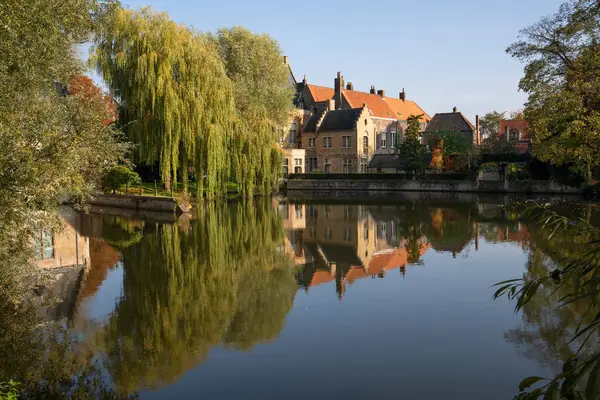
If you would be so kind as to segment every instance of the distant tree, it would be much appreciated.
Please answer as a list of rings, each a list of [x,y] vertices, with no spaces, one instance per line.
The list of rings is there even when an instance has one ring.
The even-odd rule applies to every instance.
[[[423,161],[423,157],[425,149],[421,142],[421,128],[420,121],[423,114],[419,115],[410,115],[407,119],[407,128],[405,131],[404,141],[396,147],[406,160],[407,172],[411,173],[413,172],[417,174],[421,173],[425,170],[426,165]]]
[[[480,123],[480,128],[482,136],[484,140],[498,135],[500,131],[500,121],[505,118],[505,112],[492,111],[487,113],[481,118]]]
[[[523,110],[517,110],[515,111],[511,111],[509,114],[509,119],[514,120],[524,120],[525,118],[525,116]]]

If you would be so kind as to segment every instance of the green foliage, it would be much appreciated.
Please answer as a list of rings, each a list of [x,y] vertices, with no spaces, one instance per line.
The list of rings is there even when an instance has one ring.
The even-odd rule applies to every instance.
[[[507,168],[507,178],[510,180],[515,180],[517,181],[530,179],[531,175],[527,166],[520,164],[509,164]]]
[[[0,400],[17,400],[19,397],[19,389],[18,391],[19,384],[11,380],[7,382],[0,382]]]
[[[470,139],[460,132],[437,132],[430,135],[430,148],[434,147],[436,143],[443,143],[442,150],[443,155],[460,154],[466,154],[472,150],[472,143]]]
[[[562,5],[556,15],[543,18],[538,22],[522,31],[520,40],[508,48],[508,53],[526,63],[525,74],[520,83],[520,88],[530,95],[525,110],[525,115],[530,122],[530,129],[534,142],[534,155],[542,161],[553,163],[560,166],[565,165],[582,174],[590,181],[593,167],[600,165],[600,143],[596,134],[600,131],[600,59],[598,43],[600,42],[600,10],[597,0],[577,0]]]
[[[529,274],[522,279],[516,279],[498,283],[494,297],[506,296],[516,301],[515,310],[524,311],[531,321],[536,321],[536,329],[545,341],[552,343],[552,350],[561,351],[551,357],[564,360],[562,371],[553,378],[545,380],[543,386],[527,391],[533,378],[523,381],[520,387],[522,392],[518,398],[527,399],[537,399],[543,395],[549,396],[555,391],[565,398],[597,399],[600,394],[600,389],[597,385],[600,372],[600,357],[594,344],[600,337],[600,308],[598,304],[600,289],[600,230],[582,219],[575,221],[557,213],[550,204],[543,206],[533,203],[525,212],[538,223],[534,230],[534,240],[541,244],[544,254],[538,251],[531,253],[528,270]],[[540,342],[540,337],[531,337],[532,330],[526,326],[522,331],[511,332],[509,337],[520,343]],[[573,332],[571,337],[565,337],[565,332]],[[558,268],[554,260],[561,260]]]
[[[500,124],[501,120],[505,118],[506,112],[491,111],[485,114],[480,120],[480,129],[482,137],[486,139],[492,139],[498,137],[500,133]]]
[[[227,194],[227,182],[230,178],[240,185],[240,191],[248,197],[256,192],[268,193],[276,186],[282,169],[281,153],[276,144],[279,138],[277,131],[287,120],[293,95],[282,60],[281,50],[273,39],[265,35],[255,35],[242,28],[220,30],[216,36],[203,34],[171,21],[165,13],[156,13],[147,8],[137,11],[117,8],[103,31],[96,38],[91,62],[112,90],[125,103],[120,117],[131,139],[138,145],[136,153],[137,160],[149,164],[159,161],[161,177],[167,185],[176,185],[180,176],[187,191],[187,177],[189,171],[206,178],[197,180],[196,192],[198,197],[213,197]]]
[[[136,185],[141,183],[141,180],[138,174],[127,167],[122,165],[120,165],[107,169],[103,178],[103,186],[104,190],[110,190],[115,191],[126,185],[130,186]]]
[[[421,176],[425,171],[428,165],[423,160],[423,156],[426,148],[421,143],[421,134],[420,121],[422,114],[420,115],[410,115],[407,119],[407,128],[405,131],[404,141],[397,146],[401,154],[408,158],[407,169],[407,173],[414,173]]]

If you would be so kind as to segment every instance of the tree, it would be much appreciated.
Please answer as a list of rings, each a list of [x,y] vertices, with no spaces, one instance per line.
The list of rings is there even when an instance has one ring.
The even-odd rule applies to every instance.
[[[500,132],[500,121],[505,118],[505,112],[492,111],[485,114],[480,120],[480,126],[481,134],[484,140],[486,140],[498,136]]]
[[[519,87],[530,95],[525,110],[525,116],[529,121],[534,143],[534,155],[542,161],[569,166],[591,181],[592,169],[600,164],[600,142],[597,135],[600,130],[600,82],[598,75],[600,68],[600,58],[598,54],[600,38],[600,3],[596,0],[578,0],[563,4],[556,15],[543,18],[537,23],[521,31],[521,40],[510,46],[506,52],[526,63],[525,76],[521,79]]]
[[[276,145],[281,126],[289,125],[294,89],[289,83],[289,72],[282,61],[282,53],[276,41],[267,35],[256,35],[242,27],[236,27],[229,29],[220,29],[213,39],[216,43],[228,77],[233,81],[237,117],[234,129],[232,160],[232,177],[240,186],[240,190],[248,196],[253,195],[255,191],[262,193],[270,193],[276,186],[281,175],[282,163],[281,153]]]
[[[257,187],[259,192],[267,192],[276,184],[281,168],[281,154],[277,146],[277,128],[281,127],[292,103],[293,94],[288,84],[280,50],[275,41],[266,35],[254,35],[242,28],[219,31],[217,35],[206,35],[174,22],[164,13],[157,13],[147,8],[137,12],[116,7],[106,27],[96,38],[91,61],[122,104],[121,118],[129,136],[137,145],[136,159],[147,164],[159,162],[162,179],[167,185],[176,184],[180,177],[187,192],[189,171],[198,176],[197,197],[226,195],[228,179],[233,178],[247,196],[253,195]]]
[[[398,145],[399,152],[406,158],[406,169],[408,173],[412,172],[419,173],[424,171],[426,165],[423,161],[424,147],[421,143],[421,129],[420,121],[422,115],[410,115],[407,119],[407,128],[405,131],[404,141]]]

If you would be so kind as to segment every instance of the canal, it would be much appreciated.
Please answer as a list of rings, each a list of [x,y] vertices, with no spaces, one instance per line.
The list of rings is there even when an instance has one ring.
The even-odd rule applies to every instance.
[[[138,395],[143,399],[201,398],[236,399],[372,398],[379,399],[511,399],[518,391],[518,383],[528,375],[551,376],[559,372],[563,361],[577,350],[568,342],[585,308],[579,304],[556,310],[550,287],[542,288],[539,296],[517,314],[508,298],[493,299],[495,283],[512,278],[545,276],[561,262],[556,254],[576,254],[583,245],[558,231],[553,237],[515,209],[523,206],[522,198],[470,196],[447,198],[432,196],[411,198],[323,202],[294,202],[284,199],[257,200],[250,204],[231,202],[198,206],[192,217],[138,220],[126,217],[65,212],[66,230],[42,238],[39,262],[46,272],[61,271],[47,292],[58,295],[57,303],[42,310],[47,324],[58,323],[72,337],[68,352],[92,355],[102,381],[121,395]],[[595,220],[597,212],[583,202],[571,202],[567,208],[572,216]]]

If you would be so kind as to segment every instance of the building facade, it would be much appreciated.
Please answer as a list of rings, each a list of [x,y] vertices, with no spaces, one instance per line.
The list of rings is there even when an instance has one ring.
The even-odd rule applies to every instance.
[[[516,151],[523,154],[531,152],[531,147],[532,141],[529,132],[529,121],[522,119],[516,119],[512,120],[500,120],[500,130],[499,134],[503,140],[505,140],[509,143],[513,143]]]

